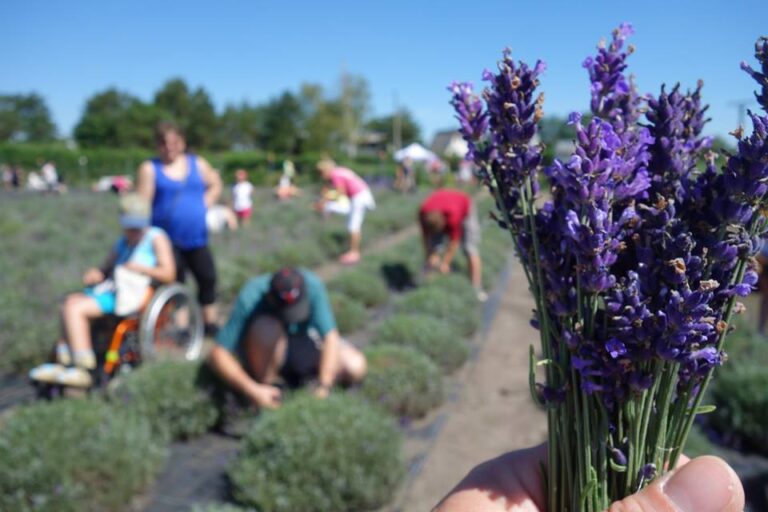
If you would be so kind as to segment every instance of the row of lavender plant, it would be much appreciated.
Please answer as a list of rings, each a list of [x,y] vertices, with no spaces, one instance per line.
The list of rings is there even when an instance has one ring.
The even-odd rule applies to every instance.
[[[708,410],[700,401],[714,369],[726,360],[722,342],[731,328],[732,315],[744,309],[735,298],[749,294],[757,280],[755,256],[767,228],[764,213],[768,203],[768,116],[749,113],[754,128],[749,138],[737,129],[738,148],[718,170],[710,139],[700,134],[707,120],[701,101],[701,83],[692,91],[683,92],[679,85],[655,95],[640,96],[625,72],[633,47],[624,45],[633,31],[628,23],[614,30],[610,44],[599,43],[597,55],[583,61],[590,78],[592,120],[584,124],[577,112],[568,117],[577,134],[571,159],[542,168],[542,147],[532,143],[542,114],[543,95],[535,93],[545,64],[515,63],[506,49],[495,73],[486,70],[482,77],[489,84],[478,97],[470,83],[455,83],[448,87],[470,155],[497,201],[500,225],[511,233],[537,305],[532,322],[540,331],[543,359],[537,361],[531,346],[531,381],[534,398],[548,408],[549,456],[546,474],[548,505],[550,511],[598,511],[649,483],[665,468],[676,465],[695,416]],[[761,37],[755,45],[761,72],[741,65],[761,86],[756,99],[768,113],[768,39]],[[552,198],[538,207],[537,197],[541,172],[549,179]],[[544,366],[546,383],[535,384],[534,366]]]

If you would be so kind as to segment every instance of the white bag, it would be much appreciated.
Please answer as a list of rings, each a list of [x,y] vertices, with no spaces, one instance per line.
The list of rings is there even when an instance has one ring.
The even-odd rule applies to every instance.
[[[116,295],[115,314],[119,316],[125,316],[134,313],[140,309],[145,299],[152,279],[148,276],[128,269],[121,265],[117,265],[114,270],[114,278],[116,290]]]

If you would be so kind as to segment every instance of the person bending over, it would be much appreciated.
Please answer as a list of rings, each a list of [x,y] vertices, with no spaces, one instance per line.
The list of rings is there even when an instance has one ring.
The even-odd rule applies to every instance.
[[[365,374],[367,367],[364,355],[339,335],[325,287],[320,278],[307,269],[286,267],[272,274],[264,274],[251,279],[241,290],[229,319],[219,332],[207,362],[218,377],[257,406],[263,408],[277,408],[281,402],[281,390],[277,385],[280,380],[291,388],[313,380],[317,381],[314,393],[321,398],[326,397],[335,383],[351,384],[361,381]]]
[[[323,159],[317,165],[317,169],[323,178],[336,192],[339,197],[344,196],[349,198],[349,202],[329,201],[324,197],[317,206],[320,211],[348,215],[348,221],[347,228],[350,234],[350,249],[338,259],[345,264],[355,264],[360,260],[361,230],[366,210],[375,210],[375,201],[367,183],[353,171],[347,168],[338,166],[333,160]]]
[[[448,189],[437,189],[424,199],[419,210],[419,219],[425,256],[425,265],[428,270],[437,270],[442,273],[449,273],[453,259],[460,245],[467,257],[469,277],[477,293],[478,300],[483,301],[487,300],[487,295],[482,286],[482,263],[479,251],[480,235],[480,228],[477,213],[472,198],[467,194],[458,190]],[[441,253],[441,247],[446,239],[448,244]]]

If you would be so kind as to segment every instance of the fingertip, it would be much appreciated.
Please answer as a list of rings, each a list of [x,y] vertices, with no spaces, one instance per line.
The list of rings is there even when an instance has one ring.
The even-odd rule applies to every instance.
[[[663,493],[683,512],[739,512],[743,510],[745,501],[743,487],[734,470],[721,458],[713,456],[702,456],[692,460],[675,471],[669,479],[661,483]]]

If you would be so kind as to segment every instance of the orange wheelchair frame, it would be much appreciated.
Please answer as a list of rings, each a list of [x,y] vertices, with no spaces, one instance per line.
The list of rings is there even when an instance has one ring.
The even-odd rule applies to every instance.
[[[203,338],[203,328],[202,313],[196,300],[186,287],[177,283],[149,289],[141,307],[138,312],[125,317],[105,317],[94,322],[91,327],[94,332],[93,345],[97,355],[97,368],[94,381],[94,387],[105,386],[125,367],[133,368],[149,359],[160,357],[181,358],[188,360],[197,360],[202,352]],[[50,398],[63,394],[65,386],[56,384],[37,383],[38,395],[44,398]],[[187,309],[185,313],[185,326],[181,327],[173,325],[178,319],[173,313],[183,307]],[[105,325],[112,331],[105,351],[104,334],[108,330]],[[184,331],[184,339],[167,340],[169,336],[178,336],[178,331]],[[171,334],[165,333],[170,328]],[[114,320],[117,324],[112,327]]]

